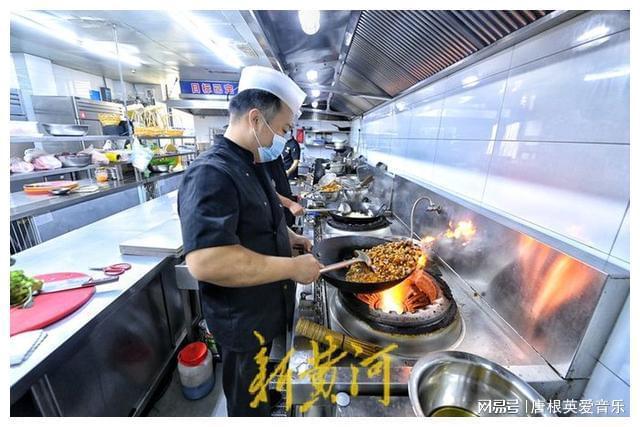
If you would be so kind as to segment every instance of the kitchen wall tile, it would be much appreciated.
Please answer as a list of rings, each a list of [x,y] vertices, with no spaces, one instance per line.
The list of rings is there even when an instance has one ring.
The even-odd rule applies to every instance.
[[[404,176],[409,177],[421,182],[428,183],[432,181],[433,163],[437,142],[436,140],[418,139],[411,139],[407,141],[405,154],[405,158],[400,168],[395,172]]]
[[[630,300],[629,296],[617,320],[613,330],[599,359],[602,364],[628,384],[630,384],[630,323],[629,310]]]
[[[630,387],[612,373],[601,363],[597,362],[591,377],[583,394],[582,399],[592,400],[593,404],[593,413],[584,416],[630,416],[631,412]],[[614,400],[621,400],[623,404],[623,412],[614,413],[612,402]],[[606,412],[597,413],[596,404],[599,400],[608,405],[601,405],[607,408]]]
[[[488,78],[449,93],[444,102],[442,117],[438,139],[476,139],[491,140],[495,139],[506,83],[507,72],[503,72],[493,77]]]
[[[511,66],[515,67],[527,62],[565,50],[595,39],[626,29],[630,27],[629,11],[609,11],[603,10],[585,13],[558,26],[550,29],[530,39],[526,40],[515,46]]]
[[[411,137],[411,132],[412,110],[403,110],[395,114],[394,120],[395,132],[397,138],[406,138]]]
[[[580,144],[549,142],[538,143],[515,141],[501,141],[494,150],[484,195],[483,202],[535,225],[575,240],[604,254],[608,254],[625,212],[629,194],[629,145]]]
[[[598,40],[511,70],[509,76],[498,134],[499,139],[515,140],[607,142],[628,143],[629,137],[629,31]]]
[[[630,261],[630,257],[629,253],[630,249],[630,229],[629,218],[630,214],[628,210],[626,213],[619,232],[613,247],[611,254],[611,256],[615,257],[628,263]]]
[[[442,111],[443,101],[442,97],[437,99],[417,104],[411,108],[411,115],[410,130],[409,134],[411,138],[434,139],[438,138],[438,132]]]
[[[510,68],[511,56],[514,48],[509,48],[455,73],[446,78],[446,90],[448,91],[464,87],[468,87],[488,77],[507,70]]]
[[[469,141],[451,140],[443,140],[438,140],[434,161],[432,180],[435,184],[450,191],[478,201],[482,199],[482,194],[494,142],[478,140]]]

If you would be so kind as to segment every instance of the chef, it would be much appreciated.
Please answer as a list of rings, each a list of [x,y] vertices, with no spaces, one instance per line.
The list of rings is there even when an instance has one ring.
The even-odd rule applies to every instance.
[[[298,168],[300,160],[300,148],[299,144],[293,135],[293,128],[291,131],[290,138],[286,142],[282,156],[286,170],[286,174],[289,179],[294,179],[298,177]]]
[[[178,207],[182,228],[184,250],[189,271],[199,281],[205,318],[221,348],[223,384],[229,416],[270,416],[270,405],[263,404],[254,409],[249,405],[254,396],[249,393],[250,384],[259,371],[254,357],[260,349],[254,330],[263,337],[269,350],[272,340],[291,326],[295,292],[295,282],[310,283],[318,277],[321,266],[310,253],[291,258],[292,247],[304,247],[308,253],[312,242],[288,229],[285,224],[282,206],[262,163],[266,160],[265,152],[290,131],[306,95],[287,75],[266,67],[250,66],[242,70],[237,95],[232,98],[229,105],[230,120],[229,127],[210,149],[197,158],[186,171],[178,194]]]

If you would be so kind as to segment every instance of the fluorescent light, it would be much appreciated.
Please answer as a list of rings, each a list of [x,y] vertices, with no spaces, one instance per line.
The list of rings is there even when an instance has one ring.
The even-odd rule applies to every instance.
[[[11,19],[15,22],[36,30],[48,36],[82,48],[86,50],[94,55],[104,57],[113,60],[120,60],[124,63],[134,67],[139,67],[142,61],[136,56],[127,52],[138,52],[136,48],[125,45],[120,45],[120,54],[119,59],[115,50],[115,45],[111,42],[97,41],[80,37],[74,32],[63,26],[59,25],[56,18],[44,13],[29,11],[22,11],[12,13]]]
[[[228,65],[235,68],[240,68],[243,64],[236,52],[222,37],[212,32],[209,25],[192,13],[185,11],[167,11],[168,15],[186,31],[188,32],[203,45],[212,52],[220,59]]]
[[[312,104],[311,104],[314,109],[317,108],[318,108],[319,103],[317,102],[319,101],[313,101]]]
[[[319,19],[320,17],[320,12],[316,10],[298,10],[298,16],[302,30],[308,35],[312,35],[318,32],[320,25]]]
[[[321,93],[321,91],[317,89],[313,89],[311,92],[312,97],[319,97]]]
[[[607,34],[610,28],[604,25],[600,25],[593,28],[582,33],[576,40],[578,42],[582,42],[598,38],[603,36]]]
[[[318,76],[318,72],[316,70],[312,69],[306,72],[306,76],[309,81],[313,81],[317,80]]]
[[[591,81],[607,79],[622,77],[629,75],[629,67],[624,67],[620,69],[616,69],[599,73],[586,74],[583,80],[586,81]]]

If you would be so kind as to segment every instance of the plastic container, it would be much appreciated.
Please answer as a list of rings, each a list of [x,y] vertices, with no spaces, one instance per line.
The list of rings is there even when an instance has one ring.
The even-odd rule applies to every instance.
[[[178,368],[183,394],[188,400],[196,400],[205,396],[212,390],[215,383],[214,369],[214,363],[210,352],[206,344],[202,342],[194,342],[184,347],[178,354]]]

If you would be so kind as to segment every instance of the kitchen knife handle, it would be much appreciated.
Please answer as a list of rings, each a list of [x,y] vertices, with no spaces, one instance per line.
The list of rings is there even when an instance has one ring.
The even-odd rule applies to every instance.
[[[88,286],[92,286],[104,284],[114,282],[119,280],[119,276],[109,276],[105,277],[92,280],[82,285],[84,287]]]

